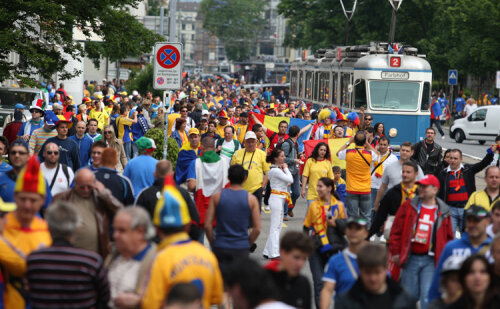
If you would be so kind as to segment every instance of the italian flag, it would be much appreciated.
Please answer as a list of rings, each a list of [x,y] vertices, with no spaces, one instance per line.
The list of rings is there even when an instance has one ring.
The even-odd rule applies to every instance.
[[[218,154],[213,151],[206,151],[200,158],[196,159],[195,165],[196,177],[196,181],[195,202],[197,206],[200,217],[200,226],[203,226],[206,212],[209,204],[210,197],[221,190],[228,185],[228,173],[229,163],[225,160],[220,158]]]

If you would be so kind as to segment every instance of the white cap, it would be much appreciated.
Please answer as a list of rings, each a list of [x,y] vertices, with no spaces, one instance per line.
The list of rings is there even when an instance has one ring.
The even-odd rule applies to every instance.
[[[133,90],[132,92],[132,96],[138,96],[138,94],[139,94],[137,90]]]
[[[155,149],[157,148],[155,143],[154,139],[150,138],[147,138],[151,141],[152,145],[152,148]]]
[[[208,110],[202,110],[201,116],[202,114],[202,116],[205,115],[209,115],[209,114]]]
[[[257,141],[257,137],[256,134],[252,131],[247,131],[245,135],[245,136],[244,140],[251,139],[256,139]]]

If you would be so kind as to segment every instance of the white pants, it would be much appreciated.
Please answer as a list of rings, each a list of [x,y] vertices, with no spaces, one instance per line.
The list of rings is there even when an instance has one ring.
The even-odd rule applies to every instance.
[[[283,216],[284,204],[286,200],[284,196],[272,194],[269,199],[269,204],[271,212],[270,217],[270,229],[269,233],[265,247],[262,254],[271,258],[279,257],[280,255],[279,251],[280,247],[279,243],[280,239],[280,232],[282,228]]]

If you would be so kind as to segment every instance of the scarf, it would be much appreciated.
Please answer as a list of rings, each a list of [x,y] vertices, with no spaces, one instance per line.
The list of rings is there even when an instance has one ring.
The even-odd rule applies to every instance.
[[[390,150],[389,150],[386,155],[382,156],[384,157],[379,157],[379,160],[375,162],[374,167],[375,165],[375,169],[374,172],[376,177],[378,178],[382,178],[382,177],[384,170],[383,164],[386,159],[391,155],[392,151]]]
[[[409,199],[413,199],[415,197],[415,193],[417,189],[417,184],[414,184],[414,186],[410,188],[406,188],[402,182],[401,185],[402,199],[400,205],[402,205],[405,201]]]

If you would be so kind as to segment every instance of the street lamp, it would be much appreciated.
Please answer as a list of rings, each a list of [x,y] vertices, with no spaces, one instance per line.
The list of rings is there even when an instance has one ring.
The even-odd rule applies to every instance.
[[[403,1],[404,0],[389,0],[390,3],[393,9],[392,14],[390,30],[389,37],[389,43],[393,43],[395,34],[396,18],[396,14],[401,5]]]

